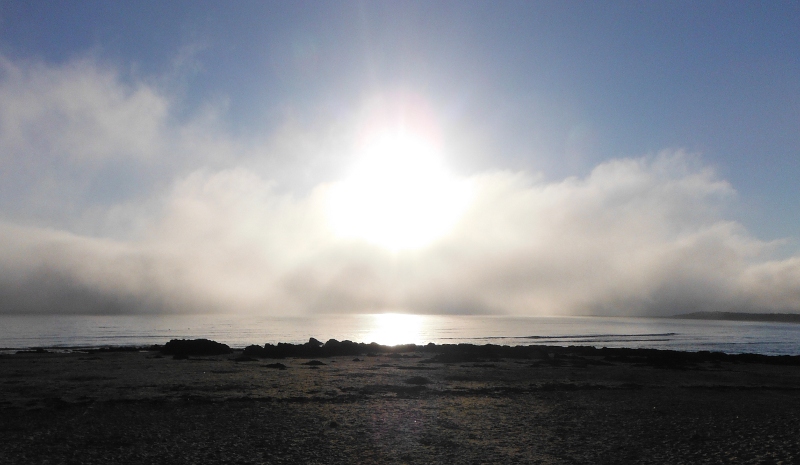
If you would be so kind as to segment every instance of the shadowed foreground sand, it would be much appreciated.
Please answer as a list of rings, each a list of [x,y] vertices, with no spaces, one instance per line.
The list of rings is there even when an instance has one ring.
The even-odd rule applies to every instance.
[[[724,360],[661,363],[644,356],[610,356],[578,349],[545,349],[540,358],[435,357],[426,352],[319,358],[256,359],[236,354],[176,359],[151,351],[65,353],[30,353],[0,356],[0,463],[419,463],[800,463],[800,366]]]

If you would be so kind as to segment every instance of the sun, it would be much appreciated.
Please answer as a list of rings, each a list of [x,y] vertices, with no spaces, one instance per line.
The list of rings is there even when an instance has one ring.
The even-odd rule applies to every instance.
[[[378,132],[361,150],[357,162],[347,177],[331,187],[328,199],[328,218],[335,233],[342,237],[360,239],[393,250],[420,248],[430,244],[448,233],[467,208],[471,197],[468,183],[446,171],[441,155],[432,143],[420,135],[400,128]]]

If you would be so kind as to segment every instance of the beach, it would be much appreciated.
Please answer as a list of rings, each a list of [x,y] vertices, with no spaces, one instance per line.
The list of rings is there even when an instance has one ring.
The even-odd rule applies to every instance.
[[[214,355],[172,356],[157,348],[72,351],[68,352],[30,351],[0,355],[0,463],[367,463],[414,464],[491,463],[797,463],[800,459],[800,369],[796,357],[752,357],[637,350],[602,351],[584,347],[541,347],[516,350],[458,346],[442,348],[415,346],[393,351],[351,349],[364,354],[262,357],[253,350]]]

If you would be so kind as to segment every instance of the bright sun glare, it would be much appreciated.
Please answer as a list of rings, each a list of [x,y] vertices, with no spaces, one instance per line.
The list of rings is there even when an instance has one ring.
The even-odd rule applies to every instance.
[[[392,313],[370,315],[372,318],[370,331],[366,335],[364,339],[370,342],[376,342],[383,345],[393,345],[413,343],[418,344],[424,343],[422,334],[424,317],[419,315]]]
[[[399,130],[380,133],[367,144],[360,153],[358,161],[347,178],[331,187],[328,208],[329,220],[335,232],[342,237],[361,239],[394,250],[422,248],[448,233],[466,209],[470,201],[470,193],[466,182],[458,179],[446,170],[440,155],[429,141],[417,134]]]

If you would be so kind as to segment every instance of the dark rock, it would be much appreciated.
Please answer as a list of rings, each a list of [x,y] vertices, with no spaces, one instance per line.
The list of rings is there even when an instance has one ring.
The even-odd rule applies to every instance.
[[[264,367],[269,368],[284,370],[287,368],[284,364],[280,363],[274,363],[270,364],[264,365]]]
[[[326,342],[322,348],[324,356],[346,356],[359,355],[364,353],[364,345],[355,343],[351,341],[347,340],[341,342],[334,339],[331,339]]]
[[[301,364],[303,365],[312,366],[325,366],[326,364],[318,360],[312,360]]]
[[[176,358],[186,358],[190,356],[207,356],[228,354],[232,352],[231,348],[228,345],[205,339],[184,340],[174,339],[164,345],[161,351],[163,355],[172,355]]]
[[[514,346],[459,344],[428,344],[423,346],[409,345],[386,346],[375,343],[366,344],[332,339],[323,344],[311,337],[308,343],[302,344],[279,343],[275,345],[267,343],[263,347],[254,345],[244,348],[243,356],[259,358],[282,358],[289,357],[314,358],[344,356],[356,356],[400,358],[419,357],[419,353],[426,353],[428,363],[474,363],[483,364],[495,362],[502,359],[529,360],[536,366],[564,366],[585,367],[589,365],[604,365],[608,363],[626,363],[645,364],[656,367],[679,369],[697,369],[697,364],[705,362],[758,363],[777,365],[800,365],[800,356],[771,356],[752,354],[727,354],[716,352],[684,352],[650,349],[614,348],[597,348],[589,346]]]
[[[243,351],[243,356],[258,358],[267,358],[266,348],[261,346],[255,345],[250,345],[245,347]]]

